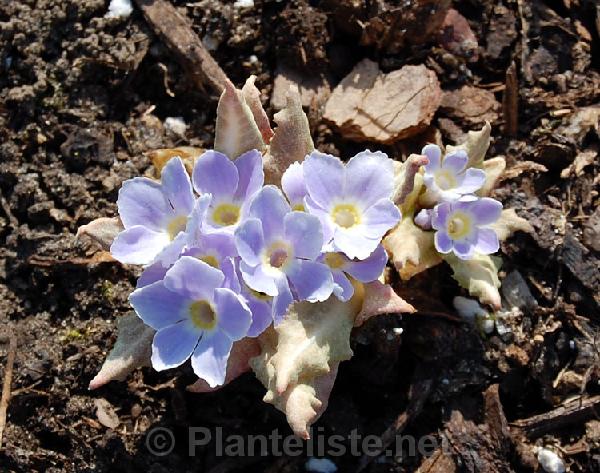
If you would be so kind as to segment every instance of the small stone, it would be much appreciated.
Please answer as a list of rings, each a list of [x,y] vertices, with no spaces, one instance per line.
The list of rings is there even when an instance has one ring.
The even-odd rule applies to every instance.
[[[366,59],[358,63],[334,90],[325,107],[323,118],[334,126],[345,138],[356,141],[371,141],[387,144],[418,134],[428,126],[440,104],[442,92],[435,72],[422,65],[406,65],[400,69],[387,74],[382,73],[376,62]]]
[[[99,422],[106,427],[111,429],[115,429],[119,426],[120,422],[119,418],[115,411],[113,406],[106,400],[101,398],[95,400],[96,412],[96,416]]]
[[[563,461],[557,454],[550,450],[543,448],[539,448],[537,452],[537,458],[540,464],[544,470],[548,473],[565,473],[566,469]]]

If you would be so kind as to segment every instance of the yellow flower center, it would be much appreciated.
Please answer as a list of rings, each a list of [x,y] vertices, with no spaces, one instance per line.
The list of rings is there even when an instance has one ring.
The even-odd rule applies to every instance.
[[[303,204],[301,203],[297,203],[299,204],[295,204],[292,208],[292,210],[296,211],[300,211],[304,212],[305,210],[305,208]]]
[[[332,269],[338,269],[344,266],[346,262],[346,260],[338,253],[327,253],[325,256],[325,263]]]
[[[214,209],[212,217],[214,222],[222,226],[228,226],[236,224],[238,222],[240,214],[240,207],[229,203],[225,203],[219,205]]]
[[[182,231],[184,231],[187,223],[187,217],[183,216],[178,216],[173,218],[167,226],[167,231],[171,240],[172,240]]]
[[[203,255],[201,256],[197,256],[197,259],[206,263],[209,265],[214,268],[219,269],[219,265],[218,261],[216,257],[212,255]]]
[[[445,190],[451,189],[457,187],[457,182],[455,177],[453,173],[447,170],[439,169],[435,174],[434,178],[437,185],[440,189]]]
[[[470,217],[466,214],[462,212],[455,212],[452,216],[447,225],[447,230],[450,237],[454,240],[461,239],[470,234],[472,226],[472,221]]]
[[[338,225],[345,228],[349,228],[360,223],[359,213],[355,206],[350,204],[340,204],[335,206],[332,212],[332,217],[334,222]]]
[[[205,300],[198,300],[189,305],[189,313],[192,323],[198,328],[205,330],[209,330],[215,327],[217,319],[216,314],[211,304]]]
[[[290,254],[291,252],[289,246],[282,242],[277,242],[272,244],[265,254],[265,259],[268,265],[276,269],[280,269],[286,265],[290,258]]]

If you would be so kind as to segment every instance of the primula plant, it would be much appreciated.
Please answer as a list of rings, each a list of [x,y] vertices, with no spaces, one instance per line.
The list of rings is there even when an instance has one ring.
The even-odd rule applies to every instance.
[[[290,89],[286,107],[274,117],[277,127],[272,131],[252,77],[240,91],[228,82],[218,105],[214,150],[172,149],[152,153],[158,180],[137,177],[123,183],[117,202],[119,218],[102,218],[81,228],[79,233],[97,239],[120,263],[141,265],[144,269],[129,299],[134,312],[119,319],[117,343],[89,387],[96,388],[112,380],[121,380],[138,366],[152,366],[157,372],[190,363],[199,380],[187,389],[197,393],[213,391],[251,369],[267,389],[264,400],[284,412],[294,433],[307,439],[310,427],[324,411],[341,361],[351,359],[350,338],[352,330],[374,316],[389,313],[412,313],[416,309],[399,297],[385,279],[384,270],[390,260],[403,281],[446,260],[460,285],[494,310],[500,307],[499,259],[490,255],[499,249],[499,242],[516,230],[529,230],[528,224],[488,196],[505,166],[502,157],[484,161],[490,135],[490,125],[470,134],[467,142],[458,147],[447,147],[445,156],[438,145],[430,144],[404,162],[394,161],[382,152],[366,150],[345,161],[315,150],[297,89]]]

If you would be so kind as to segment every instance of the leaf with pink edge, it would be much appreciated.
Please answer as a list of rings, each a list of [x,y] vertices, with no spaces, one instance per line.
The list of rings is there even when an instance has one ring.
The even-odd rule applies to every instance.
[[[269,119],[262,105],[260,97],[260,92],[255,85],[256,76],[252,74],[246,81],[242,89],[242,94],[253,115],[256,124],[261,133],[263,140],[268,145],[274,133],[270,125]]]
[[[364,300],[362,308],[354,322],[354,327],[359,327],[372,317],[388,313],[413,313],[417,310],[413,306],[400,297],[389,284],[385,284],[377,280],[372,282],[364,284]]]

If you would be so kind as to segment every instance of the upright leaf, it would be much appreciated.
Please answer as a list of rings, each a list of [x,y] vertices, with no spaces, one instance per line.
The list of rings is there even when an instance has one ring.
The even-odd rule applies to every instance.
[[[219,151],[227,155],[230,159],[234,159],[243,153],[253,149],[257,149],[263,153],[266,147],[259,129],[256,123],[252,112],[247,104],[241,91],[237,90],[231,82],[227,81],[223,92],[218,103],[215,133],[215,150]]]
[[[310,133],[308,120],[302,108],[301,96],[296,86],[290,88],[287,97],[287,106],[274,115],[274,120],[277,125],[268,152],[264,158],[265,182],[271,184],[280,185],[283,172],[293,163],[303,161],[306,155],[314,150],[314,145]]]
[[[274,133],[270,125],[269,119],[262,105],[260,97],[260,92],[255,85],[256,76],[252,75],[247,80],[242,89],[242,94],[253,115],[256,124],[261,133],[263,140],[268,145]]]
[[[487,121],[480,131],[469,131],[465,142],[457,146],[448,145],[446,148],[446,153],[451,153],[459,149],[464,149],[467,153],[469,159],[467,167],[482,167],[484,159],[490,144],[491,126]]]

